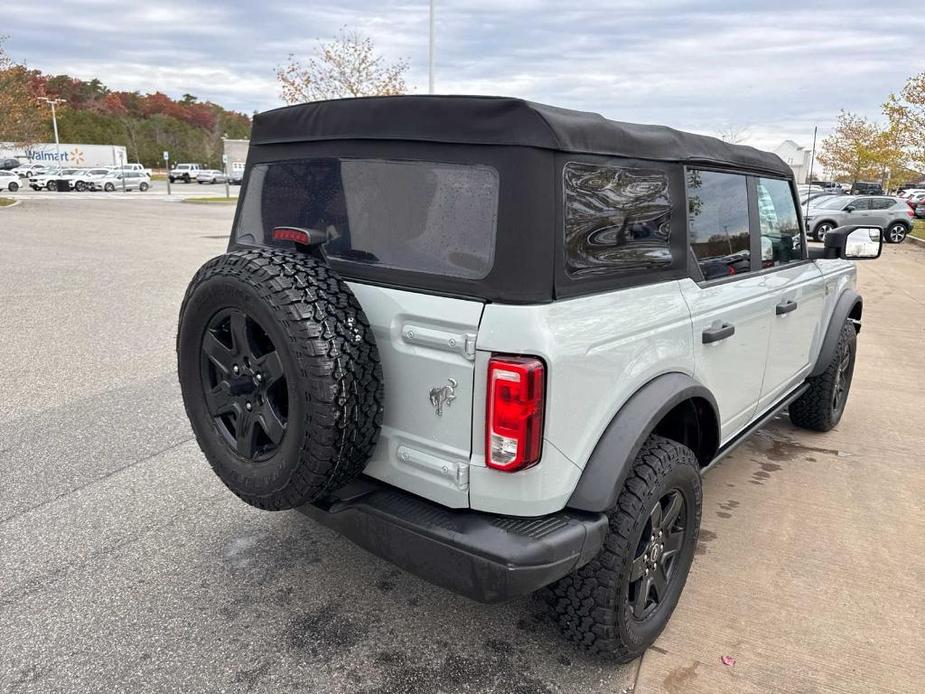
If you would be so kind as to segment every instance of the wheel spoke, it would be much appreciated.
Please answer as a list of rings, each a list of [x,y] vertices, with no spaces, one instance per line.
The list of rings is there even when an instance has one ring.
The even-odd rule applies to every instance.
[[[239,455],[249,458],[253,458],[256,450],[256,423],[255,418],[245,411],[239,413],[236,422],[236,449]]]
[[[278,352],[274,351],[264,356],[256,363],[255,368],[262,376],[266,386],[270,386],[284,376],[283,367]]]
[[[230,318],[231,332],[234,345],[234,350],[237,355],[251,355],[252,349],[249,331],[245,314],[239,311],[235,311]]]
[[[652,584],[652,576],[648,575],[642,580],[639,587],[634,604],[633,611],[634,615],[637,619],[641,619],[644,615],[648,599]]]
[[[629,578],[629,582],[632,583],[643,577],[646,566],[645,554],[638,556],[632,563]]]
[[[269,403],[264,403],[258,416],[258,420],[265,433],[274,445],[279,445],[282,440],[285,433],[286,427]]]
[[[214,364],[225,373],[230,373],[233,362],[233,352],[220,342],[212,332],[208,331],[204,338],[202,348],[205,353]]]
[[[671,494],[668,506],[664,513],[663,526],[665,530],[667,530],[673,527],[681,511],[683,504],[683,498],[680,492],[675,491]]]
[[[206,393],[207,409],[212,416],[218,416],[235,411],[234,400],[222,382]]]
[[[661,504],[660,500],[657,500],[650,514],[650,517],[652,532],[655,533],[661,528],[663,519]]]
[[[680,551],[682,547],[684,538],[684,531],[681,530],[668,534],[663,543],[664,545],[663,556],[669,557]]]
[[[657,602],[662,603],[666,598],[668,583],[668,579],[665,573],[665,564],[661,562],[651,575],[651,580],[655,589]]]

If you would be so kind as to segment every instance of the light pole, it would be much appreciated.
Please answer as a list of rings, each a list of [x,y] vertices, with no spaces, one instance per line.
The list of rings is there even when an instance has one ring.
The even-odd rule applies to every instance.
[[[435,61],[435,22],[434,18],[435,12],[435,0],[430,0],[429,3],[429,94],[434,94],[434,87],[435,77],[434,73]]]
[[[40,97],[39,100],[44,101],[49,104],[51,107],[56,150],[56,162],[60,164],[60,151],[58,130],[56,118],[56,105],[65,101],[64,99],[51,98],[45,97]]]

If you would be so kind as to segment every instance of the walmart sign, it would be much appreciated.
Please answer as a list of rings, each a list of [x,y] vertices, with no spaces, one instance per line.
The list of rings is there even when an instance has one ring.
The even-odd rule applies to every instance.
[[[78,167],[112,166],[129,162],[125,147],[114,145],[95,145],[75,143],[61,143],[57,146],[53,143],[38,143],[28,146],[18,146],[12,143],[0,143],[0,158],[16,158],[23,164],[35,163],[56,164]]]

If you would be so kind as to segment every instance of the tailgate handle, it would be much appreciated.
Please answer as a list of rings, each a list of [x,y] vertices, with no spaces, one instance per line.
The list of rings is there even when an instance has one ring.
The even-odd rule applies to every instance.
[[[720,341],[732,336],[735,332],[735,326],[730,323],[723,323],[721,326],[708,328],[703,331],[702,336],[702,340],[703,344],[708,344]]]
[[[776,305],[776,315],[783,315],[791,312],[797,309],[798,305],[796,301],[786,300]]]
[[[470,361],[474,361],[475,357],[476,334],[472,333],[462,333],[437,329],[409,324],[404,324],[401,332],[403,341],[407,343],[458,354]]]

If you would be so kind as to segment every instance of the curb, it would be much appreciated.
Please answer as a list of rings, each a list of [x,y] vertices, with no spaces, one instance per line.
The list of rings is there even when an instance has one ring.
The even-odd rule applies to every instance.
[[[925,246],[925,239],[921,239],[914,236],[910,235],[907,235],[907,239],[912,241],[923,246]]]

